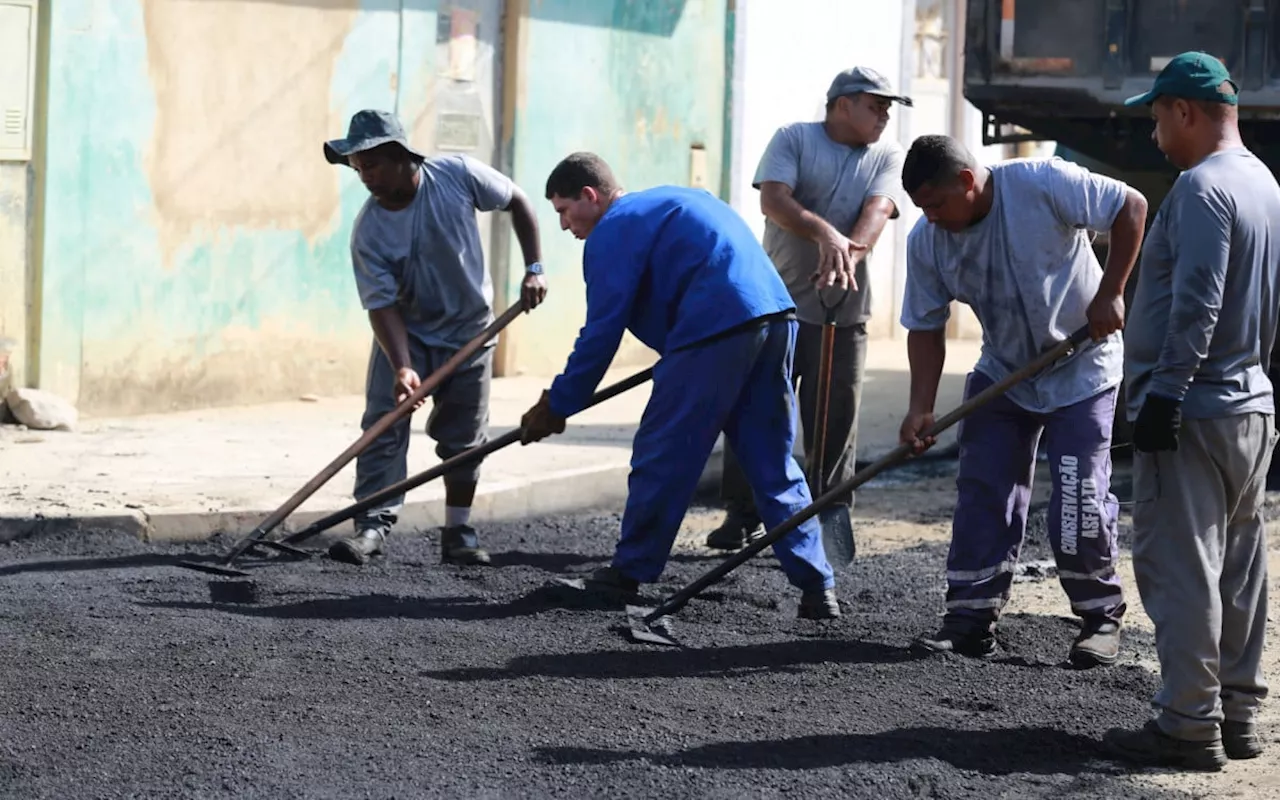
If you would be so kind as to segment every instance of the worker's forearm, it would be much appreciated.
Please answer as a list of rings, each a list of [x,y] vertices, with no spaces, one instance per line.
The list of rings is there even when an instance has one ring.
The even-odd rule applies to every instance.
[[[907,343],[910,373],[910,411],[917,413],[931,413],[934,408],[945,359],[945,329],[936,331],[909,331]]]
[[[370,321],[377,341],[388,358],[394,370],[398,370],[411,367],[407,330],[402,317],[395,305],[374,310],[369,312]]]
[[[893,211],[893,203],[886,198],[877,197],[870,200],[863,208],[853,228],[848,235],[849,239],[856,244],[862,245],[869,249],[873,248],[884,230]]]
[[[830,224],[820,217],[806,209],[790,195],[776,195],[764,199],[762,203],[764,214],[776,224],[794,234],[815,242],[827,236],[831,230]]]
[[[541,261],[540,242],[535,212],[526,195],[522,192],[516,191],[508,208],[512,215],[512,225],[523,255],[524,261],[526,267]]]
[[[1108,253],[1099,292],[1111,296],[1122,296],[1126,285],[1140,253],[1148,206],[1144,197],[1136,191],[1130,191],[1127,199],[1110,230]]]

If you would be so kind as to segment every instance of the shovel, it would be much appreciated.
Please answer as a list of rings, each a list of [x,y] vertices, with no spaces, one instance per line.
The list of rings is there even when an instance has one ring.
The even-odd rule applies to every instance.
[[[822,328],[816,407],[814,421],[815,428],[811,442],[811,471],[809,482],[815,495],[821,494],[826,487],[827,479],[824,469],[824,461],[831,390],[831,382],[837,313],[849,296],[850,288],[846,288],[839,301],[828,307],[819,294],[819,301],[825,312],[825,323]],[[825,553],[833,567],[845,567],[852,563],[857,553],[849,510],[841,504],[834,504],[821,510],[819,519]]]
[[[436,390],[441,383],[467,361],[483,346],[524,311],[522,304],[514,304],[424,380],[411,395],[381,418],[360,437],[257,526],[251,533],[235,544],[220,564],[209,564],[196,561],[179,561],[179,566],[197,571],[229,577],[247,577],[248,573],[233,567],[235,560],[251,549],[263,544],[267,535],[347,464],[387,430],[413,412],[415,405]]]
[[[765,548],[770,546],[836,501],[839,496],[857,488],[890,467],[909,459],[912,454],[912,444],[905,443],[816,499],[810,506],[786,520],[673,595],[653,610],[633,604],[626,607],[630,639],[636,642],[680,646],[670,633],[670,621],[664,618],[683,608],[689,601]],[[1061,359],[1067,357],[1090,337],[1087,324],[1027,365],[986,389],[940,419],[928,430],[920,435],[921,441],[935,437],[1020,383],[1035,376]]]

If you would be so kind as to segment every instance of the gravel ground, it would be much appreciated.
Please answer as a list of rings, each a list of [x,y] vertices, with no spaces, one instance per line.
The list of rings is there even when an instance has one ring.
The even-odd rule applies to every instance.
[[[398,536],[389,557],[361,569],[324,560],[254,566],[251,580],[225,580],[172,566],[175,557],[224,552],[227,541],[180,548],[146,544],[112,533],[48,536],[0,547],[0,795],[7,797],[344,797],[813,797],[1064,798],[1184,796],[1132,783],[1124,768],[1101,758],[1097,740],[1106,727],[1144,720],[1157,679],[1136,660],[1153,656],[1150,636],[1130,634],[1120,666],[1081,673],[1062,666],[1076,624],[1058,616],[1013,616],[1003,624],[1004,655],[993,662],[911,657],[904,648],[913,636],[937,625],[945,547],[935,542],[862,559],[841,580],[845,618],[829,624],[795,620],[796,599],[769,553],[762,555],[679,613],[674,627],[685,649],[636,645],[623,638],[620,612],[563,607],[543,587],[550,576],[583,573],[606,562],[618,526],[616,514],[548,518],[484,530],[495,567],[443,567],[426,536]],[[703,550],[680,551],[650,596],[662,597],[713,566],[716,557]],[[1027,558],[1045,557],[1044,546],[1033,544]]]

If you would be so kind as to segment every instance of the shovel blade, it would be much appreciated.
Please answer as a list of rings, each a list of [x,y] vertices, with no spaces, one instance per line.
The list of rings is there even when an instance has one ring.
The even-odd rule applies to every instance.
[[[843,568],[852,564],[856,556],[856,548],[849,509],[840,505],[822,510],[819,514],[819,520],[826,557],[833,568]]]
[[[652,609],[638,606],[628,605],[626,609],[630,637],[634,642],[679,647],[679,643],[671,636],[671,627],[669,618],[665,616],[659,618],[648,624],[645,619]]]

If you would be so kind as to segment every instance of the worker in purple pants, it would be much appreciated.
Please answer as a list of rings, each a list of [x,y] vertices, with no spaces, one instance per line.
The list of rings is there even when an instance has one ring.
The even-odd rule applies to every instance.
[[[968,399],[1027,364],[1087,323],[1093,340],[1041,374],[1019,384],[960,422],[958,494],[947,571],[946,613],[940,631],[916,638],[917,650],[985,657],[996,652],[995,625],[1008,599],[1023,540],[1039,441],[1045,437],[1054,488],[1047,523],[1061,582],[1082,627],[1068,653],[1072,663],[1083,668],[1116,662],[1126,601],[1117,572],[1117,502],[1110,492],[1111,436],[1117,392],[1123,376],[1123,290],[1141,247],[1147,205],[1141,194],[1125,184],[1060,159],[1017,159],[982,168],[961,144],[946,136],[923,136],[914,142],[904,161],[903,187],[924,214],[909,235],[902,324],[907,328],[912,397],[899,437],[918,452],[934,443],[925,433],[934,425],[933,410],[945,358],[946,326],[953,301],[969,304],[983,329],[983,349],[965,388]],[[1089,231],[1110,231],[1110,247],[1105,270],[1092,251]]]
[[[1048,455],[1053,487],[1048,513],[1048,532],[1062,585],[1074,611],[1101,622],[1121,623],[1125,607],[1119,578],[1112,568],[1117,558],[1118,502],[1109,490],[1111,475],[1110,435],[1118,390],[1113,386],[1079,402],[1045,414],[1030,413],[1005,397],[999,397],[960,424],[959,508],[966,513],[956,515],[947,568],[948,586],[946,600],[951,616],[985,626],[991,614],[1007,601],[1024,534],[1038,445],[1043,435]],[[967,400],[995,383],[981,371],[970,374],[965,393]]]

